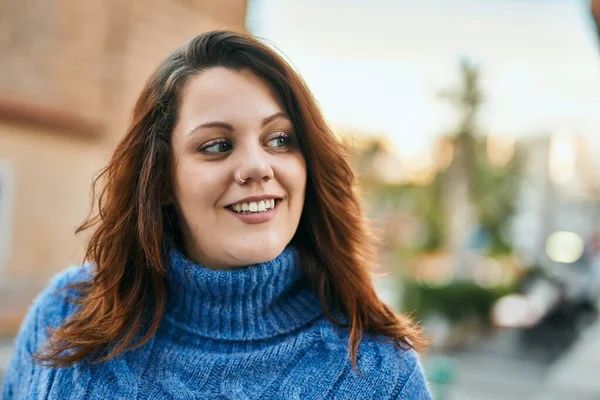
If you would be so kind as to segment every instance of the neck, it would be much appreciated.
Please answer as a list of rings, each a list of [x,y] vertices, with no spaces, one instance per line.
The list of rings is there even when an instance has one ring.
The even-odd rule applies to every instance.
[[[317,298],[311,290],[299,262],[299,256],[296,250],[290,247],[273,260],[230,270],[213,270],[191,261],[175,248],[171,250],[167,287],[168,291],[168,299],[166,318],[172,323],[190,332],[213,339],[230,340],[247,340],[264,339],[291,332],[313,321],[322,315],[320,304]]]

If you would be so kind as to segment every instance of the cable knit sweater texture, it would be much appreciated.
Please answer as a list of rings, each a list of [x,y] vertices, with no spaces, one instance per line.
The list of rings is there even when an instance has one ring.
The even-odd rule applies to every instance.
[[[358,361],[359,375],[352,368],[347,352],[348,329],[333,326],[324,316],[317,298],[309,289],[299,264],[298,253],[292,248],[288,248],[272,261],[230,271],[216,271],[194,264],[177,251],[172,251],[167,283],[168,293],[167,307],[157,334],[145,345],[102,364],[79,363],[69,368],[53,368],[40,366],[32,362],[31,355],[47,339],[45,327],[58,327],[74,310],[74,291],[56,291],[72,283],[89,279],[94,270],[89,264],[69,268],[55,276],[34,301],[16,338],[14,352],[5,375],[2,391],[4,399],[300,399],[431,399],[418,356],[414,351],[400,349],[392,343],[382,343],[370,335],[365,335],[359,349]]]

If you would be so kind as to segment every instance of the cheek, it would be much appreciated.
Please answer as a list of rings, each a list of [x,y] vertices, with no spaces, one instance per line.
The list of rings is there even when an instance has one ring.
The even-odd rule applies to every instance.
[[[303,157],[299,156],[293,159],[286,167],[286,175],[288,190],[298,199],[303,203],[306,186],[307,175],[306,164]]]
[[[222,174],[218,171],[214,171],[207,166],[196,163],[182,163],[176,172],[176,178],[177,187],[176,192],[184,207],[188,203],[192,202],[196,204],[210,202],[214,203],[214,199],[222,193],[221,186],[225,186]]]
[[[300,164],[298,170],[298,178],[297,176],[299,188],[302,194],[303,199],[304,198],[304,194],[306,189],[307,175],[306,163],[303,157],[302,157],[300,161]]]

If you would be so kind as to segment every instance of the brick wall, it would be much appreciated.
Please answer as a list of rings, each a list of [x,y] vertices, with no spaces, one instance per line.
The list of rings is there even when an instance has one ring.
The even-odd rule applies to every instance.
[[[92,1],[70,0],[3,0],[0,4],[0,161],[10,164],[14,174],[14,194],[9,231],[11,246],[6,259],[0,259],[0,298],[19,297],[26,303],[44,286],[51,275],[82,258],[85,237],[74,237],[74,229],[88,213],[90,186],[93,176],[106,162],[119,138],[123,135],[135,100],[146,79],[162,59],[179,44],[203,31],[225,28],[244,31],[246,0],[106,0]],[[0,333],[3,326],[0,303]]]
[[[92,1],[68,0],[4,0],[0,8],[0,52],[0,90],[7,95],[51,106],[66,108],[88,118],[100,120],[109,125],[110,134],[119,136],[144,80],[164,57],[179,44],[200,32],[220,28],[243,29],[246,12],[246,0],[116,0]]]

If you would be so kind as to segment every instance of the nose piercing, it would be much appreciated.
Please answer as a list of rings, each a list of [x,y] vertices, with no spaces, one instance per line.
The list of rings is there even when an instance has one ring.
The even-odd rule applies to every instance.
[[[242,179],[241,176],[239,169],[236,173],[235,178],[236,182],[240,184],[244,184],[247,180],[248,179]]]

